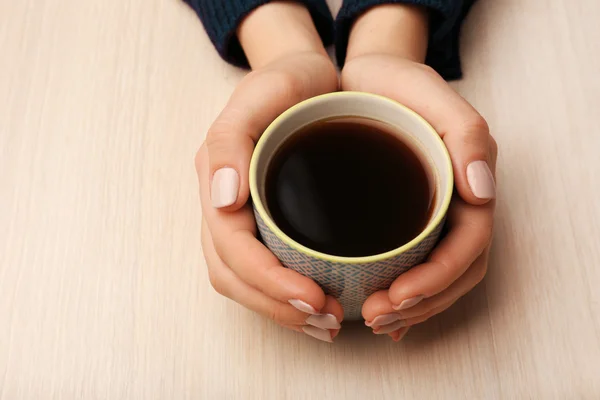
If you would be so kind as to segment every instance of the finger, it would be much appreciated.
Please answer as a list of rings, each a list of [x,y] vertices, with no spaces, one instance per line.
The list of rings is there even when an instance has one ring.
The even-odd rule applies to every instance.
[[[389,335],[395,343],[399,341],[407,334],[410,328],[409,327],[405,327],[391,333]]]
[[[372,294],[372,295],[367,298],[362,307],[362,315],[365,320],[365,324],[370,327],[374,325],[387,325],[401,319],[398,313],[393,309],[393,305],[389,297],[388,290],[382,290]]]
[[[478,114],[473,114],[465,117],[464,125],[455,127],[449,126],[450,131],[442,137],[451,156],[455,178],[455,184],[461,197],[467,202],[476,205],[483,204],[496,197],[496,189],[495,180],[491,169],[488,150],[490,137],[488,123]]]
[[[325,342],[332,343],[336,335],[334,335],[332,330],[325,330],[313,327],[313,326],[284,325],[283,325],[283,327],[306,334],[317,339]]]
[[[325,342],[332,343],[335,337],[332,330],[325,330],[313,327],[313,326],[284,325],[283,325],[282,326],[291,330],[297,331],[305,334],[312,337]]]
[[[284,327],[298,331],[323,341],[331,343],[339,331],[340,325],[337,318],[341,320],[340,313],[341,308],[332,297],[328,302],[332,304],[326,305],[327,309],[337,314],[321,314],[313,315],[305,313],[290,305],[278,302],[272,299],[241,281],[219,258],[214,248],[213,243],[205,222],[203,220],[202,241],[211,283],[217,292],[229,298],[251,310],[275,322]]]
[[[424,299],[434,296],[447,288],[466,271],[473,262],[480,256],[491,240],[493,225],[493,202],[482,206],[474,206],[464,203],[460,198],[455,198],[449,210],[448,220],[449,232],[434,250],[425,263],[417,266],[404,273],[393,282],[389,290],[390,299],[396,310],[402,310],[412,307]]]
[[[452,301],[444,304],[433,309],[422,315],[416,317],[399,320],[388,325],[376,326],[373,327],[373,333],[378,335],[383,334],[388,334],[397,330],[407,328],[422,323],[426,321],[430,318],[444,311],[453,305],[457,300]]]
[[[343,310],[339,302],[331,296],[327,296],[325,305],[322,309],[320,314],[312,315],[308,317],[306,321],[310,326],[303,326],[301,331],[322,341],[331,342],[338,335],[341,327],[340,323],[343,319]]]
[[[264,294],[248,285],[236,276],[223,262],[218,256],[214,248],[213,241],[205,221],[203,221],[202,234],[202,247],[207,264],[210,281],[214,289],[220,294],[269,319],[271,319],[281,325],[289,326],[294,325],[306,325],[306,319],[311,315],[299,310],[287,303],[282,303],[270,298]]]
[[[366,324],[375,330],[379,333],[386,333],[408,325],[416,320],[414,319],[427,315],[432,316],[433,310],[445,309],[471,290],[483,279],[487,270],[487,265],[489,257],[489,246],[484,252],[462,276],[453,283],[450,287],[439,294],[430,298],[424,300],[413,307],[400,311],[394,310],[391,302],[385,291],[368,299],[363,308],[363,313],[367,319]],[[378,329],[384,329],[383,332]]]
[[[373,329],[375,334],[390,334],[406,327],[406,322],[398,312],[393,309],[393,305],[389,299],[388,291],[384,290],[375,293],[368,298],[363,305],[362,312],[363,316],[365,319],[365,324]]]
[[[343,321],[343,309],[338,300],[333,297],[328,295],[326,298],[326,304],[321,310],[321,314],[323,317],[312,316],[308,317],[307,322],[312,324],[312,325],[326,329],[330,329],[332,339],[337,336],[341,327],[340,323]],[[314,323],[316,322],[320,323],[317,325]],[[331,317],[335,318],[334,321]]]
[[[435,308],[431,310],[425,314],[412,318],[407,318],[409,319],[404,320],[405,326],[410,327],[422,323],[426,321],[432,317],[445,311],[453,305],[458,299],[452,301]]]
[[[416,63],[389,57],[371,57],[362,64],[359,60],[345,67],[342,77],[342,87],[346,90],[360,90],[379,94],[393,99],[409,107],[427,120],[442,137],[449,151],[452,160],[457,189],[462,198],[470,204],[483,204],[495,197],[495,184],[489,163],[489,128],[482,116],[465,100],[456,92],[430,67]],[[372,78],[378,75],[382,78]]]
[[[237,210],[247,202],[249,194],[248,170],[255,142],[272,121],[287,109],[304,99],[336,89],[327,83],[329,76],[312,76],[314,72],[303,71],[307,66],[283,65],[277,68],[250,73],[237,87],[226,106],[208,131],[206,141],[210,163],[209,172],[211,187],[211,203],[213,207],[231,211]]]
[[[325,304],[325,295],[320,287],[312,280],[290,269],[283,267],[275,256],[261,243],[256,238],[256,225],[250,205],[246,205],[241,209],[235,212],[224,212],[210,206],[210,198],[208,192],[201,189],[208,187],[208,174],[204,173],[208,168],[208,159],[200,156],[199,174],[200,192],[203,209],[203,214],[211,234],[216,251],[219,257],[241,280],[270,297],[283,303],[289,303],[305,312],[316,314]],[[201,154],[208,151],[204,145],[200,150]]]
[[[280,324],[280,326],[281,326],[288,329],[302,333],[303,333],[302,327],[304,326],[298,325],[292,325]]]
[[[403,274],[394,281],[389,290],[376,292],[365,301],[362,310],[363,315],[368,325],[374,318],[388,313],[396,307],[395,311],[408,309],[418,304],[426,298],[430,298],[443,291],[462,275],[484,251],[491,239],[493,218],[493,204],[482,206],[471,206],[456,198],[449,212],[448,223],[450,230],[449,234],[443,239],[433,252],[427,262],[411,269]],[[399,318],[396,316],[389,316],[380,324],[393,322]]]
[[[468,268],[466,272],[444,291],[434,296],[424,300],[416,305],[407,309],[397,312],[401,319],[407,319],[417,317],[426,314],[432,310],[449,303],[453,303],[470,291],[478,284],[482,281],[486,274],[489,257],[489,246],[479,258]]]
[[[214,225],[213,233],[215,238],[215,246],[217,253],[223,261],[238,277],[251,286],[267,295],[281,302],[288,302],[308,313],[318,313],[325,304],[325,295],[320,287],[311,279],[293,270],[283,267],[274,254],[255,238],[251,231],[244,230],[231,232],[225,225]]]

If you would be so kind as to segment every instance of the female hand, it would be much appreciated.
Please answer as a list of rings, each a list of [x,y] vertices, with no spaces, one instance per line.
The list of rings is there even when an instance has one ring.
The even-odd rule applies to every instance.
[[[455,176],[456,192],[449,208],[447,222],[448,233],[424,263],[413,268],[396,279],[388,290],[379,291],[368,298],[363,307],[363,317],[376,334],[388,334],[395,340],[399,340],[411,326],[422,322],[448,308],[482,280],[486,272],[493,225],[495,189],[494,175],[498,147],[489,132],[488,125],[478,112],[459,95],[431,68],[422,64],[425,52],[423,48],[415,45],[420,40],[412,40],[407,47],[366,46],[364,37],[353,41],[351,36],[347,62],[342,72],[342,89],[375,93],[391,98],[409,107],[425,118],[441,136],[451,156]],[[412,24],[413,30],[409,36],[427,38],[427,25],[419,22],[421,9],[404,9],[393,6],[385,10],[377,7],[374,12],[387,12],[384,16],[379,15],[375,20],[378,27],[385,29],[385,17],[397,12],[396,18],[408,18],[407,23],[401,24],[404,30]],[[352,35],[359,35],[358,30],[366,30],[373,15],[367,15],[355,25]]]
[[[259,8],[242,23],[238,35],[254,71],[247,75],[235,90],[226,106],[209,130],[205,141],[196,157],[203,215],[202,232],[202,244],[211,284],[217,292],[270,319],[285,327],[305,333],[329,343],[338,332],[343,315],[342,307],[334,298],[327,296],[314,281],[282,266],[278,260],[256,237],[256,227],[253,212],[248,202],[249,194],[248,171],[254,144],[268,125],[285,110],[304,99],[337,90],[338,78],[335,68],[325,53],[307,12],[302,6],[292,3],[271,3]]]

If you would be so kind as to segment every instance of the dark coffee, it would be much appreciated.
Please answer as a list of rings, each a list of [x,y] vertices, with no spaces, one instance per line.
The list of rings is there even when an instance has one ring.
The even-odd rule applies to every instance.
[[[338,118],[314,123],[302,129],[278,149],[268,167],[266,182],[266,203],[271,216],[280,229],[297,242],[313,250],[336,256],[355,257],[375,255],[395,249],[415,238],[426,226],[431,216],[434,194],[433,184],[421,156],[415,153],[414,146],[404,142],[394,134],[394,128],[376,121],[360,118]]]

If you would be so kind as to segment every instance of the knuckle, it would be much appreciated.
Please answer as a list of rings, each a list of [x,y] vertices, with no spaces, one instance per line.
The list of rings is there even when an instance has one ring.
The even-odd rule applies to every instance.
[[[279,305],[275,305],[267,310],[266,314],[267,318],[268,318],[276,322],[281,325],[285,324],[283,307]]]
[[[479,141],[483,138],[487,139],[491,136],[489,134],[490,130],[489,126],[486,120],[479,114],[475,112],[474,115],[465,120],[462,127],[466,140],[473,140],[477,139]]]
[[[493,235],[493,220],[487,217],[477,221],[471,221],[470,223],[472,227],[473,233],[477,232],[476,237],[474,235],[473,250],[482,251],[488,246],[492,239]]]
[[[217,293],[226,297],[229,297],[228,292],[226,288],[227,287],[224,281],[219,273],[214,269],[209,269],[208,272],[209,279],[210,283],[213,288]]]
[[[218,119],[209,130],[206,137],[205,144],[209,154],[222,153],[226,152],[231,148],[231,144],[236,140],[237,133],[232,122],[228,119]]]
[[[473,270],[474,282],[476,284],[480,283],[485,277],[488,269],[487,262],[482,262],[472,267],[475,269]]]
[[[497,156],[498,152],[498,144],[494,137],[490,135],[489,140],[490,151],[492,155],[495,158]]]
[[[278,264],[270,263],[265,266],[265,276],[269,278],[267,279],[271,282],[277,287],[284,287],[284,276],[282,276],[282,269]]]
[[[478,113],[474,112],[474,114],[464,119],[457,126],[458,128],[456,132],[457,134],[455,139],[460,146],[472,149],[477,149],[478,156],[483,157],[487,156],[489,148],[489,128],[486,121]]]
[[[437,262],[441,265],[443,271],[439,271],[446,276],[457,276],[458,271],[465,270],[467,266],[463,266],[458,262],[450,257],[445,257]]]
[[[223,240],[219,240],[218,236],[216,237],[213,236],[213,245],[216,253],[222,260],[227,259],[227,254],[228,247],[224,244]]]
[[[210,148],[211,146],[218,145],[221,143],[229,143],[236,140],[240,132],[244,130],[245,122],[251,119],[250,112],[242,107],[238,104],[228,104],[213,123],[206,134],[205,145]]]

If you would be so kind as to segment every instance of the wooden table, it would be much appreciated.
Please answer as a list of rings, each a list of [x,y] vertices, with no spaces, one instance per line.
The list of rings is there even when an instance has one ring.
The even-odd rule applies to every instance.
[[[200,214],[193,157],[206,131],[244,72],[220,61],[193,12],[176,0],[0,0],[0,399],[218,399],[600,399],[600,133],[598,112],[600,103],[600,3],[596,0],[481,0],[472,11],[463,33],[465,79],[453,85],[486,116],[500,145],[498,215],[490,270],[484,282],[447,312],[412,330],[400,344],[374,335],[362,325],[346,326],[333,346],[280,328],[216,294],[209,286],[199,238]]]

